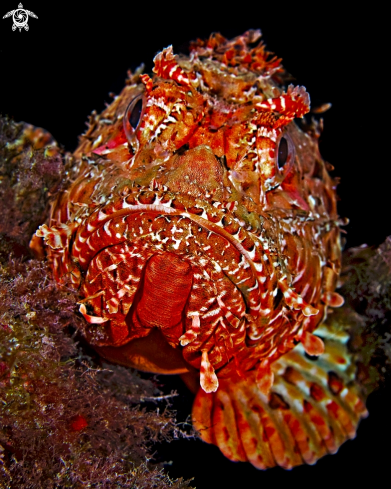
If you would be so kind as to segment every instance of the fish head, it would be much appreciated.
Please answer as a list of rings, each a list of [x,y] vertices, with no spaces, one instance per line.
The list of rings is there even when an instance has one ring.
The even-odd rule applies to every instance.
[[[102,355],[114,361],[150,371],[178,373],[192,368],[201,371],[201,384],[206,392],[217,388],[216,370],[225,378],[258,368],[267,379],[268,365],[302,341],[313,354],[322,348],[311,335],[323,316],[327,302],[332,301],[340,264],[339,222],[336,207],[336,185],[319,153],[316,123],[308,124],[305,131],[294,122],[310,111],[309,96],[304,88],[280,84],[285,75],[279,60],[266,51],[258,31],[250,31],[229,42],[219,34],[192,44],[189,56],[175,56],[171,46],[155,56],[153,74],[138,72],[131,75],[123,91],[101,115],[92,115],[88,129],[74,154],[73,181],[53,205],[50,227],[39,232],[49,245],[55,275],[59,281],[68,277],[81,294],[80,310],[87,323],[85,334]]]

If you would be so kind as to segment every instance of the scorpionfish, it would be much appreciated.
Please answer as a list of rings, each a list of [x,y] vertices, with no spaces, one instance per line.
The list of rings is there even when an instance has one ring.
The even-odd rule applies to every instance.
[[[191,43],[189,56],[175,56],[170,46],[155,56],[153,74],[130,73],[124,89],[100,115],[94,115],[73,156],[73,166],[68,170],[69,183],[52,205],[49,225],[41,225],[34,239],[42,238],[58,284],[70,284],[80,292],[79,310],[85,319],[84,335],[100,356],[112,362],[150,372],[181,375],[190,386],[197,380],[192,422],[203,440],[216,445],[232,461],[248,461],[260,470],[277,465],[288,469],[303,463],[314,464],[322,455],[335,452],[346,439],[354,437],[359,420],[368,414],[355,381],[355,364],[347,348],[348,335],[340,328],[322,324],[327,308],[341,306],[344,300],[335,290],[341,264],[340,225],[336,207],[336,181],[332,179],[318,149],[319,132],[309,129],[315,125],[294,123],[310,111],[310,98],[304,87],[282,84],[287,77],[277,57],[265,50],[260,31],[252,30],[229,41],[219,34]]]

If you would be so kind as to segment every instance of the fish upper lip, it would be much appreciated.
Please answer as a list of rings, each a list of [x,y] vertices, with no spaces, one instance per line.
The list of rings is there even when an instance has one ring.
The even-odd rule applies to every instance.
[[[157,211],[164,215],[180,215],[186,217],[212,232],[218,234],[224,238],[238,250],[247,260],[255,275],[257,274],[252,258],[249,253],[233,235],[226,231],[223,226],[202,217],[186,210],[182,210],[171,207],[171,200],[165,203],[151,204],[143,204],[139,203],[134,205],[129,204],[124,208],[110,214],[105,214],[101,208],[98,212],[98,217],[99,225],[93,227],[88,224],[84,227],[90,232],[103,226],[108,221],[118,217],[128,215],[134,213],[141,213],[147,211]],[[78,234],[77,240],[83,244],[88,237],[82,237],[83,229]],[[86,268],[93,256],[88,260],[84,260]],[[251,233],[254,240],[258,241],[257,236]],[[234,216],[229,210],[227,216]]]

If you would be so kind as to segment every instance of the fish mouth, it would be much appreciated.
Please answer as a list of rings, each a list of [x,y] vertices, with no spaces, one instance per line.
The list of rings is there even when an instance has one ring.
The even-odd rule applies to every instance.
[[[166,255],[171,262],[174,255],[192,268],[192,288],[207,288],[207,296],[186,300],[184,322],[189,321],[196,315],[209,317],[213,315],[213,304],[226,303],[226,314],[232,313],[236,328],[247,313],[256,316],[260,313],[259,288],[259,269],[254,261],[255,254],[259,254],[260,241],[241,225],[230,210],[195,201],[192,209],[176,207],[180,199],[173,197],[169,191],[138,188],[116,202],[94,211],[77,231],[72,248],[72,254],[86,275],[82,285],[83,303],[82,311],[89,322],[97,324],[110,321],[119,324],[124,324],[143,279],[143,270],[154,255]],[[127,326],[126,335],[111,339],[117,347],[131,340],[134,336]],[[168,337],[169,342],[178,344],[180,340]],[[108,293],[109,289],[116,293]]]
[[[119,347],[148,336],[158,327],[170,347],[181,349],[186,362],[197,368],[201,366],[201,358],[205,351],[209,353],[209,359],[217,369],[229,362],[240,344],[243,349],[248,340],[257,343],[271,337],[277,324],[283,320],[281,307],[274,307],[274,299],[282,285],[276,269],[277,264],[268,247],[268,241],[247,230],[245,224],[238,221],[230,209],[195,200],[191,208],[184,208],[179,197],[164,189],[151,190],[141,187],[135,187],[120,199],[94,211],[78,229],[72,247],[73,258],[78,261],[85,277],[81,287],[82,297],[80,311],[91,326],[88,334],[90,342],[98,347]],[[266,341],[264,354],[273,354],[276,349],[272,341]]]

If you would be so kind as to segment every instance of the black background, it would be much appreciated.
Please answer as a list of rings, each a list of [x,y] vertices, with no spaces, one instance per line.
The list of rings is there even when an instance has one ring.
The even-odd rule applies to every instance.
[[[333,103],[332,109],[324,115],[325,127],[320,144],[323,157],[335,166],[334,176],[341,176],[339,213],[350,220],[347,230],[347,247],[363,244],[379,244],[391,233],[388,200],[390,193],[390,150],[388,126],[383,121],[389,108],[388,84],[385,75],[387,67],[386,40],[381,12],[352,10],[342,12],[337,6],[319,2],[306,9],[302,3],[238,2],[231,11],[222,2],[196,3],[160,3],[158,8],[149,2],[133,5],[129,2],[106,2],[100,6],[94,3],[48,3],[26,0],[22,4],[38,16],[29,20],[29,31],[12,31],[12,18],[0,19],[0,111],[13,116],[16,121],[25,121],[48,130],[69,151],[75,149],[78,135],[84,131],[88,113],[95,109],[99,112],[110,99],[109,92],[120,92],[128,69],[145,62],[147,71],[151,70],[153,56],[164,47],[173,44],[175,53],[184,50],[191,39],[208,37],[212,31],[219,31],[228,38],[239,35],[249,28],[261,28],[267,48],[283,58],[283,64],[309,92],[314,106],[327,102]],[[361,488],[369,476],[376,483],[387,477],[391,451],[390,390],[383,389],[368,400],[370,417],[361,424],[356,440],[345,443],[336,455],[326,457],[313,466],[303,466],[288,472],[278,468],[264,472],[258,471],[248,464],[235,464],[225,459],[216,448],[200,442],[178,441],[163,448],[163,459],[174,461],[169,469],[173,476],[195,477],[193,484],[199,489],[218,487],[263,487],[307,483],[310,487],[325,486],[342,487],[347,485]],[[176,404],[182,417],[191,404],[191,399],[173,379],[169,383],[183,394]],[[6,0],[1,3],[0,17],[17,7],[18,0]]]

